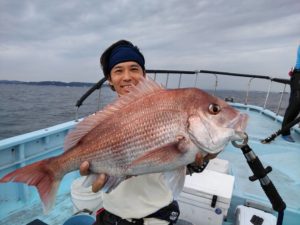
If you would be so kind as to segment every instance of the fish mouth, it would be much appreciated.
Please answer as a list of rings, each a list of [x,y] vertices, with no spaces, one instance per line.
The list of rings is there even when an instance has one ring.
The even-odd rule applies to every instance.
[[[249,118],[247,114],[241,113],[233,120],[232,120],[228,127],[234,129],[235,135],[233,136],[232,137],[231,141],[241,141],[246,139],[247,137],[245,131],[247,124],[248,118]]]
[[[237,132],[244,132],[246,128],[248,119],[248,115],[243,113],[240,113],[237,117],[230,122],[227,127],[230,128],[234,129]]]

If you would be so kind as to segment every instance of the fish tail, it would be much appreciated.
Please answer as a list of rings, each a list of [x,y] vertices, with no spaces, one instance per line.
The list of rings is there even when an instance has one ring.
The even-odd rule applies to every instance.
[[[46,159],[21,168],[14,171],[6,175],[0,179],[0,182],[18,182],[25,183],[31,186],[35,186],[37,188],[38,192],[43,204],[43,209],[45,214],[47,214],[53,206],[55,201],[55,197],[61,180],[62,178],[56,170],[51,168],[53,160],[53,158],[49,158],[51,159]]]

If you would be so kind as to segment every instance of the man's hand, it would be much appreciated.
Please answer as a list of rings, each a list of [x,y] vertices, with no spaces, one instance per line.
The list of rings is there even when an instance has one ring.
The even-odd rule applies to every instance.
[[[200,154],[202,153],[197,153],[196,155],[194,164],[198,166],[201,166],[203,164],[204,160],[202,155]]]
[[[97,192],[102,189],[103,186],[105,185],[107,178],[106,174],[99,174],[99,175],[93,183],[92,186],[92,191],[96,193]],[[80,175],[85,176],[89,175],[90,173],[89,166],[90,166],[88,161],[84,161],[80,166]]]
[[[197,153],[194,162],[188,165],[187,166],[187,174],[191,175],[192,173],[196,172],[198,173],[203,171],[206,167],[210,159],[216,158],[217,154],[209,154],[204,157],[200,154],[202,153]]]

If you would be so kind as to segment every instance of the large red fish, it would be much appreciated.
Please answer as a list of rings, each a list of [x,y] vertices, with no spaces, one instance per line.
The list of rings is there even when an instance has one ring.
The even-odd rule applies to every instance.
[[[133,87],[130,93],[121,97],[102,111],[88,117],[78,124],[76,128],[66,138],[64,148],[65,152],[61,155],[40,161],[16,170],[3,177],[0,182],[23,182],[37,187],[41,199],[46,212],[52,207],[59,184],[64,175],[71,171],[78,170],[80,165],[84,161],[89,161],[91,172],[96,173],[105,173],[112,177],[117,177],[119,181],[129,176],[173,170],[193,162],[196,154],[200,151],[203,155],[219,153],[226,146],[229,141],[244,139],[243,132],[245,127],[247,116],[238,112],[224,101],[195,88],[189,88],[166,90],[152,80],[142,79],[137,86]]]

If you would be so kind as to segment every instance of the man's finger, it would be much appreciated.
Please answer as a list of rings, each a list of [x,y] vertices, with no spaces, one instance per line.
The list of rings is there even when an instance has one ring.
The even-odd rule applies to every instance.
[[[80,175],[82,176],[86,176],[86,175],[90,174],[89,167],[89,162],[88,161],[84,161],[80,166]]]
[[[201,166],[203,163],[203,158],[201,153],[197,153],[195,159],[195,161],[196,165]]]
[[[92,191],[96,193],[97,192],[102,189],[103,185],[104,186],[106,182],[106,175],[104,174],[100,174],[96,180],[94,182],[92,186]]]

